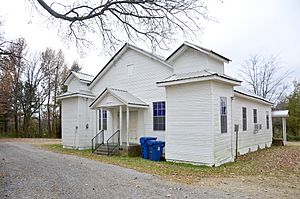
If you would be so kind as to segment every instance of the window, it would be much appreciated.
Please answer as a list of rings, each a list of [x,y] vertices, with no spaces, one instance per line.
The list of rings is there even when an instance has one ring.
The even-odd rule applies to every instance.
[[[102,113],[102,117],[101,116],[101,112],[99,109],[99,129],[101,129],[101,125],[102,119],[103,116],[103,130],[107,130],[107,110],[104,110],[103,108]]]
[[[266,111],[266,128],[269,129],[269,113],[270,112]]]
[[[220,100],[220,108],[221,124],[221,133],[227,133],[227,98],[225,97],[221,97]]]
[[[165,130],[165,115],[166,111],[165,102],[153,102],[153,130]]]
[[[256,124],[257,122],[257,109],[253,109],[253,123]]]
[[[132,77],[133,75],[133,74],[135,67],[133,64],[129,64],[128,66],[127,64],[127,73],[128,77]]]
[[[247,129],[247,108],[246,107],[242,107],[242,127],[243,131],[246,131]]]

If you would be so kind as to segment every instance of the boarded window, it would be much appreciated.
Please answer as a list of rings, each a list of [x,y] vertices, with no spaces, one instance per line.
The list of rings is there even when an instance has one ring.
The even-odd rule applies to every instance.
[[[165,102],[153,102],[153,130],[165,130],[165,117],[166,111]]]
[[[266,128],[269,129],[269,113],[270,112],[266,111]]]
[[[247,129],[247,108],[246,107],[242,107],[242,127],[243,131],[246,131]]]
[[[227,98],[225,97],[221,97],[220,100],[220,115],[221,119],[220,117],[221,121],[221,133],[227,133]]]
[[[257,109],[253,109],[253,123],[256,124],[257,122]]]
[[[133,76],[134,70],[135,68],[133,64],[129,64],[128,66],[127,64],[127,69],[128,77],[132,77]]]
[[[103,130],[107,130],[107,110],[102,110],[102,115],[101,117],[101,112],[99,109],[99,129],[101,129],[101,125],[102,119],[103,117]]]

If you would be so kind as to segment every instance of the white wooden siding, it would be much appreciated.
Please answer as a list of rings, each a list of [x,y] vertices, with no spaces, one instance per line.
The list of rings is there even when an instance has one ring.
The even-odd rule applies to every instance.
[[[99,102],[100,105],[100,103],[104,106],[119,106],[124,104],[124,103],[117,99],[109,93]]]
[[[91,147],[91,138],[93,137],[95,130],[95,121],[94,119],[95,115],[95,111],[90,110],[88,106],[93,101],[90,99],[79,97],[73,97],[62,100],[62,141],[63,146],[67,148],[71,148],[82,149]]]
[[[139,126],[139,128],[144,130],[146,136],[156,136],[160,139],[164,140],[164,131],[153,131],[153,119],[152,102],[159,101],[166,101],[165,88],[157,87],[156,82],[164,79],[174,73],[173,72],[172,69],[168,67],[163,65],[159,62],[133,50],[129,50],[124,53],[122,57],[114,63],[114,64],[97,83],[94,87],[91,88],[93,94],[98,95],[106,88],[116,88],[126,90],[132,94],[145,102],[150,105],[148,109],[143,109],[143,127]]]
[[[79,136],[78,146],[77,144],[78,149],[90,148],[91,146],[91,140],[94,134],[95,130],[95,120],[93,119],[95,116],[95,112],[94,110],[90,110],[89,105],[92,101],[92,100],[87,98],[79,97],[78,100],[78,119],[79,129],[78,127],[79,134],[78,138]],[[71,111],[72,112],[74,109],[71,110]]]
[[[182,85],[170,86],[166,88],[167,96],[166,110],[167,114],[166,145],[165,152],[167,161],[176,161],[191,162],[212,165],[214,160],[213,155],[213,120],[212,122],[211,86],[210,82],[201,82],[203,83],[184,84]]]
[[[232,122],[231,118],[232,114],[231,104],[231,97],[233,97],[233,91],[232,86],[215,82],[212,82],[213,101],[212,104],[213,110],[214,132],[214,162],[215,166],[217,166],[226,162],[233,161],[232,146]],[[220,108],[220,97],[226,97],[227,99],[227,133],[221,133],[221,129]]]
[[[174,67],[174,73],[182,73],[193,72],[197,71],[208,70],[216,72],[222,74],[224,73],[224,63],[220,61],[214,59],[205,54],[190,48],[189,48],[171,63]]]
[[[78,112],[78,108],[77,110],[78,104],[78,99],[79,98],[75,97],[73,98],[69,98],[62,100],[62,143],[64,147],[66,147],[70,148],[70,147],[78,145],[78,128],[76,128],[76,126],[78,127],[78,116],[77,118]]]
[[[87,84],[85,83],[80,82],[77,78],[73,77],[70,81],[68,85],[68,89],[67,87],[68,92],[75,93],[81,91],[89,91]]]
[[[266,110],[271,114],[271,105],[266,104],[257,102],[241,97],[236,96],[233,102],[233,107],[234,111],[233,118],[234,124],[238,124],[239,126],[238,152],[242,155],[251,151],[255,151],[259,148],[270,147],[272,142],[272,123],[271,116],[269,116],[270,127],[268,130],[266,127]],[[247,131],[243,131],[242,126],[242,107],[247,107]],[[253,113],[253,109],[257,109],[257,124],[262,124],[262,129],[255,133],[254,132]],[[235,142],[235,135],[234,137],[234,144]]]

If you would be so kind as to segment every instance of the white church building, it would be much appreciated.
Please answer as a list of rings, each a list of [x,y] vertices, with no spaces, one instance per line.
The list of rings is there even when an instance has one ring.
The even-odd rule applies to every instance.
[[[108,62],[97,75],[93,76],[72,71],[63,84],[67,86],[67,91],[59,97],[62,103],[62,143],[65,148],[83,149],[92,147],[91,139],[93,138],[93,147],[110,142],[117,143],[117,147],[111,150],[138,144],[140,137],[147,136],[155,137],[166,142],[165,149],[165,157],[167,161],[183,162],[213,166],[217,166],[227,162],[233,161],[237,150],[239,154],[244,154],[261,148],[270,147],[272,142],[271,102],[241,88],[241,81],[237,79],[224,74],[224,64],[229,63],[231,60],[211,50],[185,42],[166,59],[152,54],[144,50],[126,43]],[[238,136],[236,136],[235,125],[238,125]]]

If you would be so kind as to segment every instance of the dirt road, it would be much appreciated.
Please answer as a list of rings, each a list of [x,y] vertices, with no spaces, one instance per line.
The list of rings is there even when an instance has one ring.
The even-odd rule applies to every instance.
[[[209,185],[188,185],[170,182],[163,180],[156,176],[138,172],[133,170],[94,161],[69,155],[64,155],[51,152],[40,149],[33,146],[27,142],[0,142],[0,198],[278,198],[297,198],[297,195],[289,195],[289,193],[271,191],[259,186],[255,187],[254,184],[236,180],[219,183],[214,184],[211,179]]]

